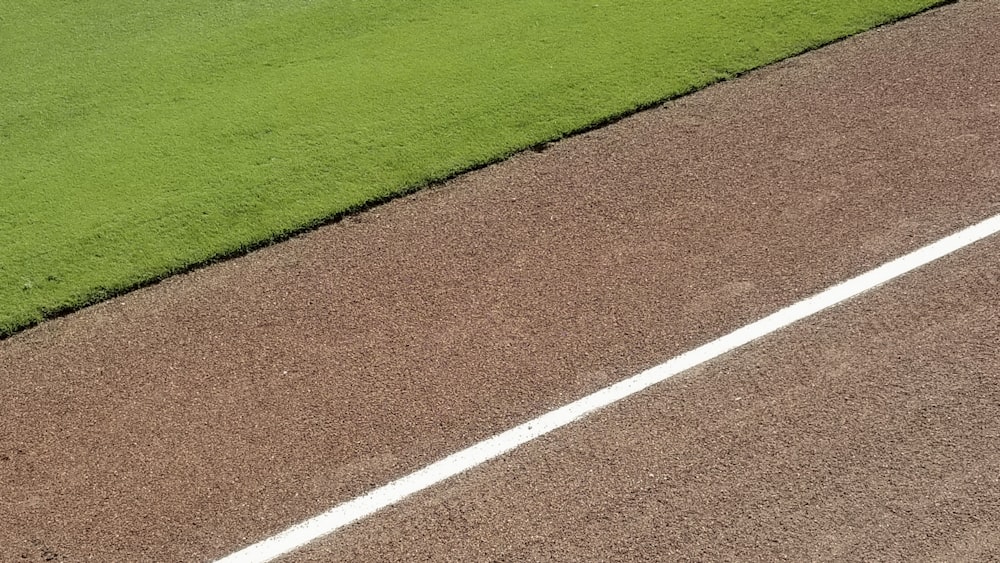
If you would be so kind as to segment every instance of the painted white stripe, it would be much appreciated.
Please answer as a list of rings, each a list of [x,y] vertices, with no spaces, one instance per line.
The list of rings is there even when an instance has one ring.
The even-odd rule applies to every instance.
[[[1000,231],[1000,214],[830,288],[639,374],[619,382],[451,455],[397,480],[375,489],[220,560],[219,563],[245,562],[265,562],[290,552],[449,478],[489,461],[519,446],[676,375],[837,304]]]

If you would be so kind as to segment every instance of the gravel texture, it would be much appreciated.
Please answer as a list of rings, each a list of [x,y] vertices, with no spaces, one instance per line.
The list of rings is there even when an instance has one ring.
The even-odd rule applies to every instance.
[[[253,254],[174,278],[0,341],[0,560],[201,560],[218,557],[510,426],[661,361],[1000,210],[1000,1],[966,0],[773,66],[455,180]],[[987,241],[912,276],[726,357],[385,512],[292,557],[296,559],[870,559],[978,560],[998,556],[998,322],[998,243]]]

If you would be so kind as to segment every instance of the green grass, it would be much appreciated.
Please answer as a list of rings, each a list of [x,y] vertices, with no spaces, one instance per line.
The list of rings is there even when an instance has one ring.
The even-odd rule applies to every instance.
[[[0,0],[0,336],[178,271],[282,237],[342,213],[546,141],[935,4],[935,0],[532,0],[478,1],[278,0],[89,0],[85,2]]]

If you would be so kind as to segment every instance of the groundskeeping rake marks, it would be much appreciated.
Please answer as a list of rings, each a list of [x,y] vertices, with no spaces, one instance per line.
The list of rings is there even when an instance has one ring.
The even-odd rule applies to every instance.
[[[401,478],[366,493],[219,560],[218,563],[265,562],[286,554],[452,477],[485,463],[518,447],[665,380],[861,294],[1000,231],[1000,213],[851,279],[838,284],[659,365],[579,399],[453,454]]]

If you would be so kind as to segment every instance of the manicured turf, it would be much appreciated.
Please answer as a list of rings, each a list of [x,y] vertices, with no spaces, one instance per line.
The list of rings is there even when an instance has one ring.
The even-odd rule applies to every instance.
[[[0,335],[9,334],[46,316],[91,302],[200,263],[278,238],[370,201],[407,190],[621,114],[938,3],[932,0],[588,0],[429,1],[265,0],[235,2],[116,0],[77,2],[0,0]]]

